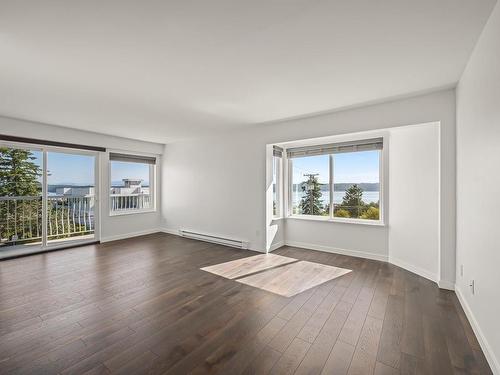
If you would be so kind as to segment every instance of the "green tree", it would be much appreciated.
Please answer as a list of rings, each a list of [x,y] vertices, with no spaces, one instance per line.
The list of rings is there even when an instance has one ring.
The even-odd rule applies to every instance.
[[[34,161],[36,159],[30,151],[21,149],[16,149],[4,147],[0,147],[0,196],[34,196],[39,194],[41,187],[38,181],[38,177],[41,176],[41,169]]]
[[[375,220],[379,220],[379,208],[371,206],[359,217],[363,219]]]
[[[0,197],[8,197],[0,202],[0,239],[28,238],[40,236],[41,206],[41,200],[37,199],[21,199],[17,197],[38,196],[41,191],[41,187],[37,179],[41,174],[41,169],[34,161],[36,159],[30,151],[21,149],[16,149],[5,147],[0,147]]]
[[[324,215],[323,204],[321,198],[322,196],[320,184],[318,181],[317,175],[313,174],[307,174],[308,180],[302,184],[302,191],[305,193],[300,203],[301,213],[308,215]]]
[[[350,217],[357,218],[362,214],[363,208],[365,204],[362,199],[363,197],[363,191],[357,184],[353,184],[347,189],[342,202],[338,207],[349,212]]]
[[[335,211],[335,217],[339,217],[348,218],[350,217],[350,212],[344,209],[338,209],[336,210]]]

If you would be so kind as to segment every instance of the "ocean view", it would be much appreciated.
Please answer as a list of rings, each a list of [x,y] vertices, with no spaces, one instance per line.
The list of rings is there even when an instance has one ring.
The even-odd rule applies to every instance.
[[[378,191],[364,191],[363,194],[363,201],[366,203],[375,202],[375,203],[379,201],[379,197],[380,195]],[[341,203],[343,198],[345,195],[345,191],[335,191],[333,195],[333,203]],[[301,191],[299,192],[292,192],[292,202],[299,202],[305,193]],[[324,204],[329,204],[329,191],[322,191],[322,200]]]

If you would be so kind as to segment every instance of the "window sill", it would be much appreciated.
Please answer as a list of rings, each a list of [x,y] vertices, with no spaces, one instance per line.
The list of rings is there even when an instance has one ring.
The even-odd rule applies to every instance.
[[[317,221],[335,223],[351,224],[358,225],[363,225],[374,226],[385,227],[385,223],[383,221],[379,221],[362,219],[357,219],[335,218],[331,218],[327,216],[320,216],[298,215],[292,215],[285,218],[288,219],[300,220],[313,221]]]
[[[128,215],[141,214],[150,213],[154,213],[158,210],[154,209],[150,209],[146,210],[132,210],[126,211],[128,210],[113,212],[109,212],[109,216],[111,217]]]

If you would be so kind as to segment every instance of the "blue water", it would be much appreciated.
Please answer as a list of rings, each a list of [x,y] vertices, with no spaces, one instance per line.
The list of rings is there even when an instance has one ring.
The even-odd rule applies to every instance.
[[[375,203],[379,201],[379,197],[380,195],[378,191],[370,191],[366,192],[363,192],[363,201],[366,203],[375,202]],[[345,191],[335,191],[333,195],[333,203],[341,203],[343,198],[345,194]],[[292,202],[299,202],[304,194],[301,190],[300,192],[292,192]],[[324,204],[329,204],[329,192],[323,190],[322,195],[322,200]]]

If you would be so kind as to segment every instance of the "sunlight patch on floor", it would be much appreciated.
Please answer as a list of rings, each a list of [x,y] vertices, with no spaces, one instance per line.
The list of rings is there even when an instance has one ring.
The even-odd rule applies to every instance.
[[[309,289],[349,273],[352,270],[306,261],[300,261],[296,259],[273,254],[262,254],[236,260],[202,268],[200,269],[248,285],[268,291],[283,296],[290,297]]]

